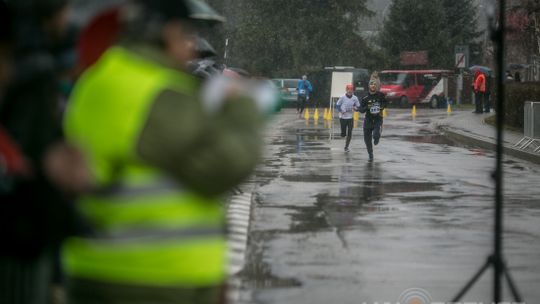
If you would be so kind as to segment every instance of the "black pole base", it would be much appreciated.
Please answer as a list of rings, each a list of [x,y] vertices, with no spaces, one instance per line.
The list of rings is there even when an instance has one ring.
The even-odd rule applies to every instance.
[[[513,280],[507,267],[505,262],[501,259],[497,259],[494,255],[490,255],[483,266],[478,270],[462,289],[454,298],[450,303],[458,303],[461,299],[470,289],[478,280],[487,269],[491,266],[495,267],[497,261],[501,264],[502,273],[505,277],[515,302],[522,303],[522,298]]]

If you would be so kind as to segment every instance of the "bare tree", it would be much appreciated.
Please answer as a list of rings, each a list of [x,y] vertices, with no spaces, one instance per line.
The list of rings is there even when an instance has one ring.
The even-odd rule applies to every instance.
[[[540,55],[540,3],[536,0],[527,0],[525,4],[525,9],[529,12],[530,24],[529,24],[533,39],[535,40],[537,48],[536,55]]]

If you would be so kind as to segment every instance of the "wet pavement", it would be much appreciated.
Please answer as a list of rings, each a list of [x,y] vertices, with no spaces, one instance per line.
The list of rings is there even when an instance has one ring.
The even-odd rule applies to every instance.
[[[296,117],[293,110],[286,109],[274,118],[267,134],[267,143],[264,160],[246,186],[255,194],[246,264],[239,276],[241,283],[240,303],[396,303],[403,292],[410,288],[422,288],[430,294],[433,301],[449,301],[483,263],[492,250],[493,202],[494,185],[491,176],[495,163],[493,152],[462,145],[437,134],[429,127],[434,121],[447,118],[445,111],[422,109],[414,121],[407,110],[392,109],[384,125],[383,136],[379,145],[375,147],[375,162],[368,162],[360,126],[354,129],[350,153],[343,152],[344,140],[339,137],[338,120],[331,126],[321,119],[315,124]],[[527,303],[540,303],[540,181],[540,166],[513,158],[505,158],[505,255],[512,274]],[[491,302],[492,272],[488,271],[463,300]]]

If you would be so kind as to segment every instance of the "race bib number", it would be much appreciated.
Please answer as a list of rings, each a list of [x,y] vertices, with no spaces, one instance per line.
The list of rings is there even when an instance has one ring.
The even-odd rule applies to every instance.
[[[346,106],[342,107],[344,112],[352,112],[353,110],[353,106]]]
[[[304,95],[306,94],[306,90],[304,89],[300,89],[299,92],[299,94]]]
[[[370,113],[373,114],[379,114],[380,112],[380,106],[378,105],[373,105],[370,109]]]

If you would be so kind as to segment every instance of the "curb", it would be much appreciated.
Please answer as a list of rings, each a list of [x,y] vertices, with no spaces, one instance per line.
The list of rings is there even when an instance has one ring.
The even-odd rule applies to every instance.
[[[227,283],[228,287],[226,293],[227,303],[244,303],[240,301],[243,297],[242,280],[238,275],[243,269],[245,265],[248,244],[250,223],[253,206],[253,193],[249,192],[242,193],[240,189],[241,193],[231,196],[227,207],[228,237],[227,235],[228,259],[229,261],[227,269]]]
[[[495,151],[496,147],[496,143],[490,140],[487,140],[483,137],[477,135],[462,131],[453,129],[447,126],[440,126],[439,129],[443,131],[443,135],[444,135],[453,140],[488,150],[492,150]],[[503,150],[505,155],[507,155],[525,160],[536,164],[540,164],[540,155],[516,149],[510,145],[504,144]]]
[[[235,195],[230,198],[230,202],[227,207],[227,211],[226,216],[228,224],[228,235],[227,239],[228,247],[228,255],[229,259],[228,274],[231,276],[236,274],[242,270],[244,266],[248,240],[252,201],[252,192]]]

